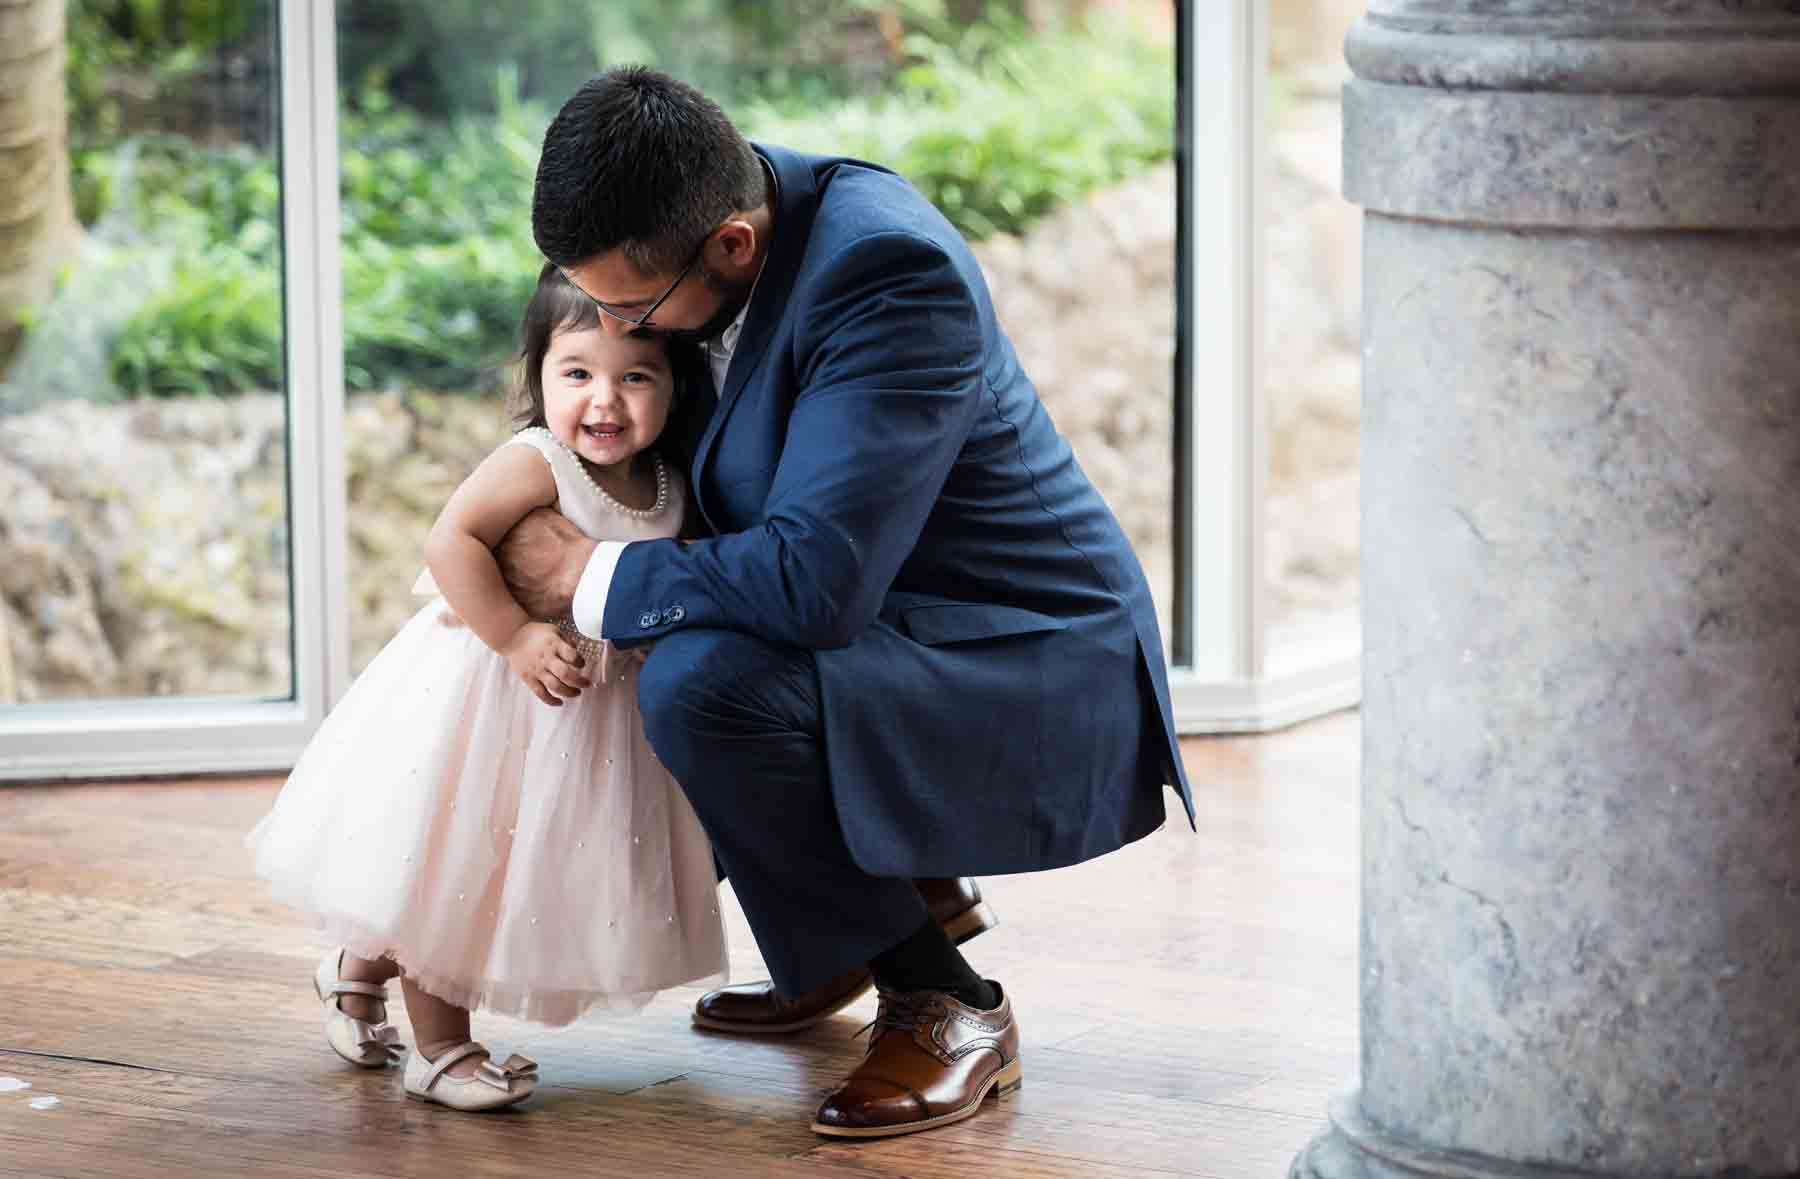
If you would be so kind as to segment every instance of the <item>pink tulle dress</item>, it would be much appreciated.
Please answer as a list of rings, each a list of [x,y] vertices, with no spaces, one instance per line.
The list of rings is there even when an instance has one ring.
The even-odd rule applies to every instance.
[[[404,626],[362,673],[308,745],[271,811],[248,836],[257,871],[279,900],[317,915],[327,935],[363,958],[391,954],[424,990],[456,1004],[560,1026],[594,1005],[633,1009],[669,985],[721,982],[727,965],[711,846],[686,798],[646,741],[636,705],[637,661],[605,644],[588,644],[589,666],[604,665],[605,678],[559,709],[544,704],[469,629],[443,625],[444,603],[435,597]],[[641,540],[675,536],[686,499],[678,473],[658,465],[661,494],[652,510],[625,509],[595,485],[576,456],[547,430],[533,427],[506,442],[538,449],[554,472],[560,513],[594,539]]]

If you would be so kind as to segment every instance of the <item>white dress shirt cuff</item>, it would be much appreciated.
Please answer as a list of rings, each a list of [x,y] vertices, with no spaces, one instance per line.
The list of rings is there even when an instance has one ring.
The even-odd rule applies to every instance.
[[[573,621],[578,631],[592,639],[601,640],[606,600],[618,560],[629,542],[600,541],[591,556],[579,581],[572,607]]]

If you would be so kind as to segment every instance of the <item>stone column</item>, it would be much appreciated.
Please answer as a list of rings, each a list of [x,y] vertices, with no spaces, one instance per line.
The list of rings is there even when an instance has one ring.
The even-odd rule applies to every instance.
[[[1350,38],[1344,163],[1348,196],[1366,208],[1363,588],[1365,645],[1361,1080],[1291,1171],[1302,1179],[1800,1175],[1800,4],[1790,0],[1376,0]]]

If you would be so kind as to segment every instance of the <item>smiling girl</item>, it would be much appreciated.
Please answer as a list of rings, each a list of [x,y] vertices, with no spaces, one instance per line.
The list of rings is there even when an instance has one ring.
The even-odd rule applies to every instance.
[[[333,1051],[361,1067],[383,1067],[404,1052],[385,1017],[385,982],[398,975],[417,1045],[403,1071],[407,1095],[464,1110],[497,1108],[530,1096],[537,1066],[516,1054],[499,1064],[470,1035],[470,1010],[478,1007],[549,1024],[566,1024],[595,1003],[637,1007],[659,988],[723,976],[725,960],[711,848],[682,791],[650,751],[636,707],[637,658],[581,637],[570,625],[531,620],[508,594],[492,550],[528,511],[552,507],[594,539],[630,541],[675,537],[684,515],[684,482],[653,449],[669,414],[676,383],[664,345],[652,337],[615,337],[601,330],[590,300],[547,265],[522,320],[524,428],[493,452],[453,494],[426,541],[427,564],[442,597],[417,613],[364,671],[306,749],[271,811],[249,836],[260,874],[278,898],[314,913],[338,948],[324,958],[313,977]],[[467,626],[445,626],[446,604]]]

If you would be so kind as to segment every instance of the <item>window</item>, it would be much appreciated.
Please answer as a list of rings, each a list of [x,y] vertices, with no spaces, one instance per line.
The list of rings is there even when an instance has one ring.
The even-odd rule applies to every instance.
[[[29,52],[1,60],[0,121],[23,129],[0,201],[13,216],[0,241],[0,458],[0,722],[0,777],[25,777],[263,766],[291,755],[322,713],[323,532],[317,510],[316,317],[309,313],[319,252],[310,232],[305,152],[313,121],[291,103],[311,87],[303,9],[260,3],[148,6],[93,0],[43,0],[24,6]]]
[[[1294,441],[1286,380],[1305,392],[1321,387],[1313,361],[1329,328],[1308,326],[1303,352],[1291,338],[1282,300],[1294,295],[1294,284],[1278,267],[1294,263],[1305,271],[1310,243],[1293,248],[1287,239],[1296,223],[1270,170],[1269,157],[1288,143],[1290,112],[1279,81],[1268,76],[1271,10],[1305,28],[1316,19],[1312,9],[1337,0],[1235,0],[1231,3],[1183,6],[1183,263],[1182,409],[1177,537],[1186,542],[1178,564],[1186,573],[1189,648],[1174,651],[1172,682],[1178,724],[1184,732],[1261,731],[1356,703],[1360,693],[1360,642],[1354,615],[1354,581],[1339,580],[1331,608],[1306,617],[1294,607],[1299,571],[1318,548],[1345,544],[1337,519],[1294,511],[1296,487],[1311,491],[1325,467],[1285,464]],[[1354,368],[1333,371],[1329,380],[1353,382]],[[1347,424],[1339,421],[1333,444],[1342,444]],[[1335,507],[1355,507],[1353,488]]]
[[[414,609],[423,534],[454,484],[506,435],[515,326],[538,265],[527,214],[541,131],[556,105],[599,66],[645,59],[702,85],[757,139],[875,159],[912,178],[976,244],[1002,317],[1051,413],[1140,552],[1160,610],[1181,727],[1192,732],[1267,728],[1355,701],[1359,674],[1354,621],[1355,213],[1335,198],[1335,56],[1349,0],[1242,0],[1201,6],[1162,0],[635,0],[412,4],[402,0],[26,1],[33,51],[0,63],[0,121],[35,128],[0,210],[26,209],[27,232],[0,236],[0,365],[0,779],[285,767],[349,680]],[[1302,53],[1290,30],[1321,29]]]

